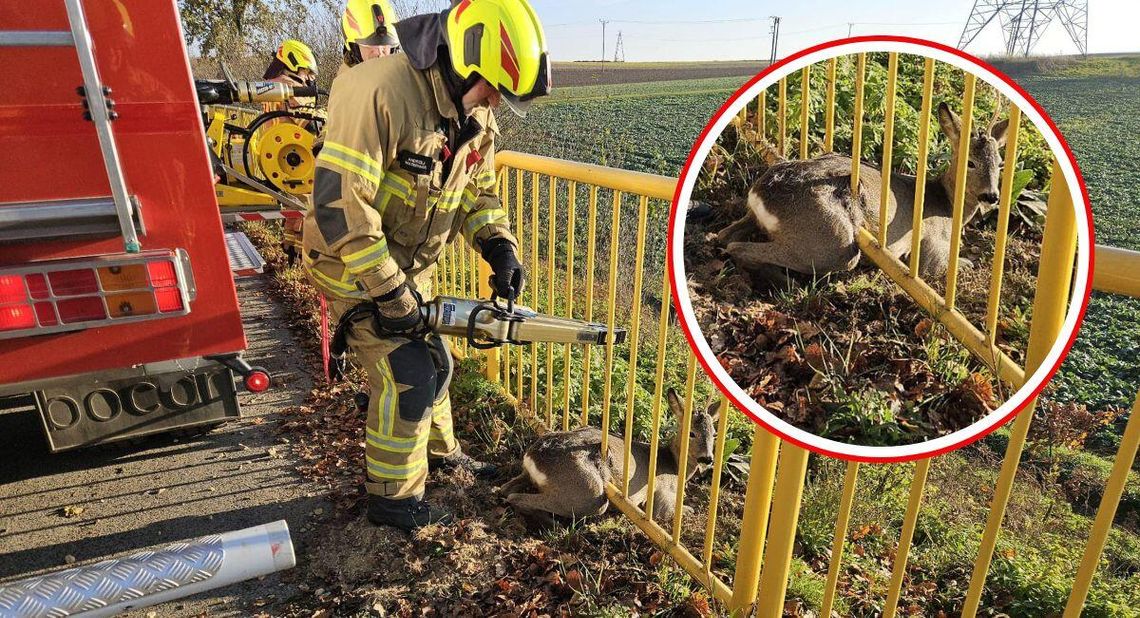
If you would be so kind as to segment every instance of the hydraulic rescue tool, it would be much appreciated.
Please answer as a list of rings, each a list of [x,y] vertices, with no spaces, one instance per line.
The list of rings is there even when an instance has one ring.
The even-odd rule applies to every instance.
[[[421,303],[420,311],[423,318],[423,330],[411,336],[433,334],[466,337],[469,345],[480,350],[510,344],[547,343],[617,345],[624,343],[627,331],[623,328],[610,329],[604,324],[542,314],[524,306],[494,298],[490,300],[477,300],[438,295],[434,300]],[[330,376],[333,381],[341,380],[347,367],[347,337],[349,325],[360,318],[376,318],[376,304],[364,301],[346,312],[337,325],[330,347]]]
[[[236,81],[223,64],[224,80],[196,79],[195,86],[200,105],[205,106],[204,116],[212,162],[219,180],[216,186],[216,197],[223,210],[275,209],[282,205],[295,210],[304,210],[305,205],[299,196],[311,193],[316,160],[317,138],[324,121],[322,112],[315,108],[285,108],[262,112],[232,105],[237,103],[258,104],[286,103],[297,97],[314,97],[328,93],[314,86],[301,86],[269,81]]]

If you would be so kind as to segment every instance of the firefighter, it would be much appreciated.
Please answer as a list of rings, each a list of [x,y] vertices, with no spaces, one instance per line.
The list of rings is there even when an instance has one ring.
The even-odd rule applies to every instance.
[[[392,525],[407,530],[452,519],[445,510],[430,506],[423,498],[429,462],[440,467],[461,466],[482,477],[493,473],[493,468],[466,455],[454,437],[448,389],[453,364],[445,342],[425,332],[420,310],[421,299],[431,298],[431,277],[444,246],[460,234],[481,253],[493,272],[490,283],[498,296],[512,298],[523,290],[523,273],[506,213],[495,194],[494,143],[497,127],[492,110],[503,100],[520,113],[531,99],[550,93],[550,69],[542,26],[526,0],[465,0],[439,14],[422,15],[399,21],[396,27],[403,53],[360,63],[341,72],[331,88],[325,145],[318,159],[311,209],[305,216],[303,263],[310,280],[330,299],[330,309],[337,322],[354,306],[374,310],[346,323],[347,343],[368,373],[370,392],[366,424],[367,517],[375,525]]]
[[[318,74],[317,64],[312,50],[303,42],[292,39],[284,40],[272,57],[263,77],[264,80],[289,84],[295,86],[310,86],[315,85]],[[264,112],[284,108],[312,107],[316,101],[310,97],[294,97],[285,104],[263,103]]]
[[[388,0],[349,0],[342,16],[342,28],[344,36],[344,62],[340,71],[369,59],[386,56],[398,51],[399,45],[396,30],[398,18],[393,8]]]
[[[283,42],[272,57],[263,77],[265,80],[284,83],[296,86],[314,86],[318,75],[318,67],[312,50],[303,42],[289,38]],[[297,219],[285,219],[283,223],[283,237],[281,245],[290,265],[294,264],[300,242],[301,221]],[[316,101],[311,97],[294,97],[284,103],[262,103],[263,112],[270,112],[282,109],[314,108]],[[308,121],[294,120],[301,126],[312,129]],[[270,126],[281,119],[275,119],[265,126]]]

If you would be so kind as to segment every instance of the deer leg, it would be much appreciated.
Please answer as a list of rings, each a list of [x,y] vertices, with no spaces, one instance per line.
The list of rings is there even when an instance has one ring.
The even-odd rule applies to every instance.
[[[536,511],[541,511],[564,517],[582,517],[601,514],[605,512],[608,506],[608,501],[604,494],[599,496],[577,495],[572,492],[560,492],[556,494],[535,494],[513,493],[508,496],[507,500],[512,506],[525,513],[532,513]]]
[[[723,246],[733,242],[744,240],[749,234],[757,231],[758,227],[754,217],[750,212],[736,221],[728,225],[715,235],[715,243],[720,246]]]
[[[510,495],[528,487],[531,485],[528,475],[524,472],[515,477],[503,485],[499,489],[503,495]]]

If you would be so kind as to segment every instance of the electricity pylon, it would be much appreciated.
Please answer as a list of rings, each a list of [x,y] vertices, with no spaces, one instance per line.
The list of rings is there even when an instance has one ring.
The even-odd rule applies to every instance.
[[[619,32],[616,41],[614,56],[614,62],[624,62],[625,60],[623,40],[622,33],[619,29]]]
[[[1002,28],[1006,54],[1010,56],[1028,56],[1050,23],[1055,19],[1059,20],[1082,55],[1087,55],[1088,23],[1088,0],[975,0],[971,13],[962,32],[958,45],[958,49],[964,49],[996,18]]]

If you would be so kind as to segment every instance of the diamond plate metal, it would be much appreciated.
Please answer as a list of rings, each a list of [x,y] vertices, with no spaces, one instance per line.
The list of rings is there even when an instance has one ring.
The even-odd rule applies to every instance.
[[[0,587],[0,618],[61,618],[137,599],[208,579],[217,573],[224,560],[224,551],[220,535],[211,535],[193,541],[174,544],[157,551],[143,551],[122,559],[102,561],[96,564],[23,580]]]

